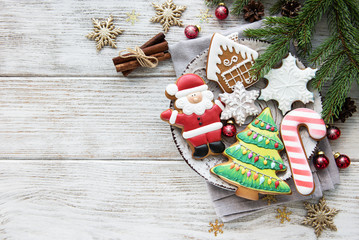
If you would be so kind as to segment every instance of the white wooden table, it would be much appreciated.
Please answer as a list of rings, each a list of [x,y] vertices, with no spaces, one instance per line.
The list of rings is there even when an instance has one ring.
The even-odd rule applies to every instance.
[[[160,113],[167,108],[169,103],[164,94],[165,85],[175,81],[174,69],[170,61],[160,63],[159,68],[135,70],[129,79],[115,72],[112,60],[120,49],[140,45],[161,30],[161,25],[148,22],[155,13],[149,1],[141,0],[123,1],[107,0],[62,1],[48,0],[1,0],[0,5],[0,218],[0,239],[201,239],[316,239],[313,229],[299,224],[306,214],[302,202],[287,204],[288,210],[292,211],[291,221],[284,224],[279,224],[274,207],[233,222],[224,224],[224,233],[214,237],[213,233],[208,233],[208,223],[217,219],[208,196],[205,182],[193,171],[182,160],[172,140],[168,125],[159,119]],[[329,205],[340,210],[334,221],[339,232],[325,231],[320,239],[358,239],[359,229],[359,193],[358,180],[359,168],[358,133],[359,113],[344,123],[336,123],[342,132],[342,138],[332,142],[333,149],[349,155],[352,160],[351,168],[340,171],[342,183],[336,190],[325,194]],[[91,18],[107,18],[111,13],[115,18],[114,24],[125,30],[117,39],[119,50],[106,47],[97,54],[94,42],[84,38],[92,29]],[[185,25],[199,23],[200,9],[206,9],[203,1],[176,1],[177,4],[188,5],[182,19]],[[201,23],[202,29],[201,35],[208,34],[244,23],[241,18],[230,16],[228,20],[219,23],[213,16],[208,23]],[[183,28],[172,27],[166,37],[170,45],[184,39]],[[324,20],[316,31],[316,46],[328,32]],[[133,25],[125,21],[128,12],[133,10],[141,14],[138,22]],[[359,106],[359,89],[355,86],[351,94]],[[266,10],[273,3],[264,0]]]

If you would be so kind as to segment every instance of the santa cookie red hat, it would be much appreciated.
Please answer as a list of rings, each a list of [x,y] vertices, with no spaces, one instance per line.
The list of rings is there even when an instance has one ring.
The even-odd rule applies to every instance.
[[[180,98],[185,96],[191,93],[204,91],[208,89],[208,87],[205,83],[203,79],[199,76],[195,74],[187,74],[183,75],[177,79],[176,84],[169,84],[166,89],[167,94],[171,96],[175,96],[176,98]]]

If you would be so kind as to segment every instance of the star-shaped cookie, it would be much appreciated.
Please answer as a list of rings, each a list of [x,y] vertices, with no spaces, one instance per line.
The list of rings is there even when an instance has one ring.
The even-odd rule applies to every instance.
[[[300,101],[305,104],[314,101],[313,93],[309,91],[306,86],[308,81],[312,79],[315,75],[316,69],[308,68],[302,69],[297,66],[296,62],[296,58],[289,53],[288,57],[283,59],[281,67],[275,69],[271,69],[268,74],[263,77],[268,80],[268,84],[266,88],[261,90],[261,94],[259,98],[261,100],[269,101],[269,100],[273,99],[277,101],[279,105],[278,107],[282,112],[284,114],[290,110],[292,103],[296,101]]]

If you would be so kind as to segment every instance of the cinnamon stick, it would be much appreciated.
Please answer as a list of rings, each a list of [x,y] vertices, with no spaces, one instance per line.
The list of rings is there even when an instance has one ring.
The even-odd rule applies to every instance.
[[[131,61],[123,63],[116,65],[116,71],[119,72],[123,72],[123,75],[126,76],[129,74],[125,75],[127,71],[132,70],[140,66],[141,66],[137,60],[132,60],[134,61]],[[159,60],[157,61],[162,61],[168,59],[172,58],[171,57],[170,53],[169,53],[159,52],[161,53],[156,53],[152,55],[149,56],[154,57],[155,57]]]
[[[161,32],[156,35],[149,40],[140,47],[142,50],[147,47],[163,42],[165,38],[165,35]],[[119,55],[118,57],[113,58],[113,62],[115,66],[116,65],[120,64],[123,58],[122,59]],[[127,56],[130,54],[126,54],[123,56]]]
[[[168,42],[166,41],[164,41],[155,45],[150,46],[142,49],[145,55],[148,56],[157,53],[163,52],[168,50]],[[122,58],[124,57],[119,56],[118,59],[116,59],[117,64],[116,65],[131,61],[136,60],[136,58],[134,57]],[[126,54],[124,56],[128,55],[130,54]]]

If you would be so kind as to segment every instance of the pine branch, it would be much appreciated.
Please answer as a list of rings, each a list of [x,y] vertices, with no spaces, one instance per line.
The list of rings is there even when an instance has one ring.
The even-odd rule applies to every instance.
[[[335,34],[324,41],[318,48],[313,51],[312,52],[309,57],[309,61],[315,65],[319,65],[331,54],[336,50],[338,49],[338,45],[340,42],[340,40],[337,34]]]
[[[351,64],[342,63],[341,67],[333,79],[333,83],[330,87],[327,93],[323,103],[323,110],[322,114],[326,122],[333,122],[333,116],[338,116],[342,105],[343,105],[344,101],[350,90],[354,80],[359,78],[359,75],[354,66]]]
[[[312,86],[320,91],[322,88],[325,82],[329,81],[334,74],[338,71],[343,62],[347,59],[344,53],[344,51],[341,51],[337,49],[337,50],[332,52],[327,58],[323,65],[321,67],[316,73],[314,80],[312,82]]]
[[[205,0],[205,4],[209,7],[213,7],[218,6],[218,4],[223,2],[223,0]]]
[[[232,6],[232,10],[231,13],[235,15],[240,15],[242,12],[244,6],[248,4],[250,0],[235,0]]]
[[[299,13],[299,14],[296,18],[298,25],[298,27],[294,37],[295,37],[298,43],[298,48],[300,49],[298,53],[303,56],[307,55],[310,50],[312,46],[311,43],[311,39],[315,26],[322,16],[331,6],[333,0],[307,0]]]
[[[271,15],[274,15],[280,12],[282,8],[282,7],[286,2],[286,0],[277,0],[279,1],[275,2],[269,10]]]

